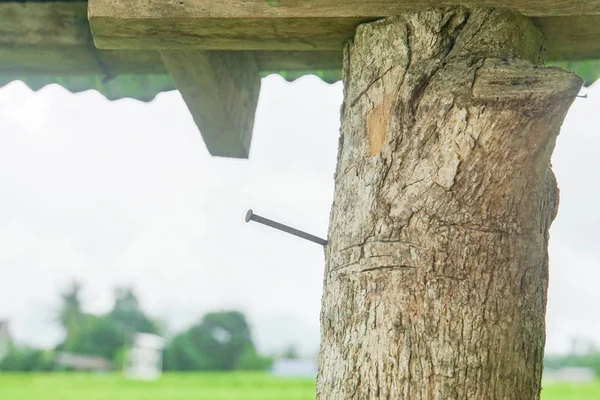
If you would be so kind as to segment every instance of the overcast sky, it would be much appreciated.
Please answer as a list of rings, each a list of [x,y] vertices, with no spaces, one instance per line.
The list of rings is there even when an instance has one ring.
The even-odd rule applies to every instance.
[[[305,352],[316,351],[324,258],[321,246],[243,221],[247,208],[320,236],[326,236],[333,189],[342,89],[341,83],[329,86],[315,77],[306,77],[291,84],[276,76],[264,78],[249,161],[211,158],[178,92],[161,94],[150,104],[129,100],[110,102],[94,91],[72,94],[54,84],[35,94],[19,81],[0,89],[0,318],[10,319],[13,334],[22,341],[47,347],[60,339],[61,332],[53,321],[59,308],[58,291],[75,278],[84,283],[84,300],[88,310],[101,313],[111,306],[111,290],[115,285],[132,284],[139,293],[144,307],[175,330],[189,325],[209,310],[234,308],[248,313],[262,349],[268,351],[294,341]],[[600,190],[598,186],[600,143],[600,87],[594,88],[587,99],[578,99],[568,116],[553,159],[561,190],[561,209],[551,232],[551,281],[548,315],[548,352],[567,351],[572,335],[592,339],[600,345],[600,289]]]

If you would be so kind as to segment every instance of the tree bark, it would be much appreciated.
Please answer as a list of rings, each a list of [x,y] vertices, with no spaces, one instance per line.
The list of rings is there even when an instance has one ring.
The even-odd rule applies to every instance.
[[[502,10],[449,8],[403,15],[360,26],[353,41],[345,49],[344,72],[345,90],[335,192],[327,250],[322,315],[322,343],[317,390],[319,400],[350,399],[501,399],[520,400],[539,399],[545,338],[545,312],[548,277],[548,229],[557,212],[558,192],[549,161],[561,124],[582,83],[579,77],[556,68],[543,67],[543,35],[526,17]]]

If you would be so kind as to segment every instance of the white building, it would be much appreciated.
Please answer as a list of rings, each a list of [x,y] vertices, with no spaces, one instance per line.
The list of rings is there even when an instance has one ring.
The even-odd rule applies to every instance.
[[[148,380],[154,380],[160,378],[162,371],[162,354],[164,346],[164,339],[157,335],[142,333],[138,333],[134,335],[133,346],[128,352],[124,370],[125,375],[131,379]]]
[[[274,376],[283,377],[310,378],[317,378],[318,366],[316,360],[296,359],[279,359],[274,362],[271,368],[271,372]]]
[[[79,354],[64,353],[60,352],[56,356],[55,360],[56,364],[64,368],[65,368],[77,371],[85,371],[106,372],[111,370],[112,366],[111,362],[101,357]]]
[[[590,368],[580,367],[564,367],[559,369],[545,369],[543,376],[544,381],[552,382],[550,381],[561,382],[578,383],[593,382],[596,378],[594,371]]]
[[[9,349],[10,342],[10,338],[8,330],[8,321],[1,321],[0,319],[0,359],[4,358],[4,357],[7,353]]]

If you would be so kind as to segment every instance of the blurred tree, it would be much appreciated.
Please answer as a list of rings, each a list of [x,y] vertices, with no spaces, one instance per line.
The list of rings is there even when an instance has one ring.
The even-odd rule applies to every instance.
[[[199,352],[207,357],[215,370],[233,370],[238,360],[248,347],[253,347],[251,336],[250,329],[245,317],[242,313],[234,311],[227,312],[216,312],[205,315],[200,324],[192,328],[191,335],[192,342]]]
[[[132,288],[127,287],[125,288],[117,288],[114,293],[115,295],[115,302],[111,311],[104,317],[110,322],[125,341],[128,346],[132,336],[135,332],[158,334],[160,330],[157,323],[144,313],[139,303],[137,296]]]
[[[259,354],[253,346],[247,348],[245,352],[239,358],[235,368],[237,370],[249,370],[258,371],[267,370],[271,367],[273,363],[273,359],[269,357],[264,357]]]
[[[30,348],[28,347],[20,347],[14,344],[11,344],[7,353],[0,361],[0,371],[13,372],[29,372],[52,371],[54,364],[54,356],[53,352]]]
[[[104,315],[95,315],[83,313],[80,299],[81,285],[74,282],[67,291],[61,294],[62,302],[60,320],[67,333],[65,339],[56,349],[62,351],[79,354],[99,356],[109,360],[118,362],[117,358],[123,358],[124,349],[130,345],[132,335],[137,332],[158,334],[158,324],[144,313],[134,292],[131,288],[119,288],[115,290],[115,302],[110,312]]]
[[[191,341],[191,334],[189,330],[178,335],[169,343],[165,349],[163,357],[163,365],[165,370],[184,371],[196,371],[209,370],[213,369],[208,358],[200,353]]]
[[[287,359],[300,359],[299,354],[297,349],[294,345],[290,345],[285,349],[284,350],[282,354],[282,358]]]
[[[262,358],[257,353],[251,337],[250,328],[244,315],[236,311],[213,312],[204,316],[200,322],[184,332],[176,336],[169,344],[165,350],[165,368],[172,370],[217,370],[226,371],[240,368],[247,369],[266,369],[270,364],[270,360]]]
[[[549,355],[544,358],[544,369],[558,369],[566,367],[574,367],[589,368],[594,371],[596,376],[600,378],[600,352],[593,352],[595,353],[579,354],[557,355]]]
[[[60,293],[61,301],[62,305],[59,314],[59,321],[65,329],[67,333],[67,336],[74,335],[81,325],[84,315],[81,306],[81,298],[80,300],[82,286],[79,282],[75,281],[65,291]]]

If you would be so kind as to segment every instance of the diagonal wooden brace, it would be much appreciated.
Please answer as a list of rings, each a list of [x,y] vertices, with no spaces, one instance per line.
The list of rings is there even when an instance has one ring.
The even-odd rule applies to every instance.
[[[199,128],[209,153],[214,156],[238,158],[248,158],[261,81],[259,69],[253,52],[247,51],[161,51],[165,66],[171,74],[191,113],[195,122]]]

